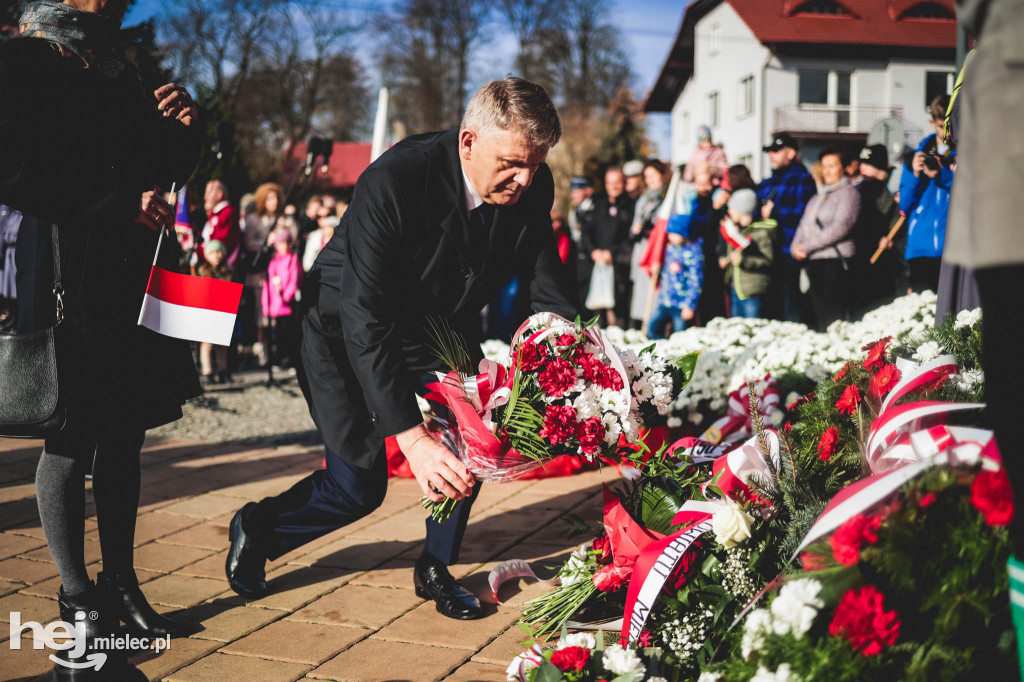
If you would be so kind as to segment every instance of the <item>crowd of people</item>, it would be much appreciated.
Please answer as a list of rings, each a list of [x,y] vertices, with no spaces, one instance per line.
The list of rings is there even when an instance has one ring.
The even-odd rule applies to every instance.
[[[202,342],[198,347],[202,381],[208,384],[231,382],[233,369],[246,366],[286,370],[294,367],[298,361],[298,307],[304,275],[311,269],[319,253],[331,238],[349,203],[330,193],[312,195],[306,202],[300,214],[295,204],[288,203],[282,186],[272,182],[263,183],[253,192],[242,195],[236,205],[226,184],[220,180],[211,180],[205,187],[202,204],[195,203],[179,213],[177,231],[181,250],[180,267],[184,271],[201,276],[241,282],[244,286],[232,347],[224,347]]]
[[[895,193],[890,191],[893,168],[885,145],[825,147],[810,169],[801,157],[798,140],[783,132],[764,147],[772,173],[757,184],[745,165],[728,165],[723,147],[715,144],[706,126],[698,131],[699,144],[689,162],[678,170],[684,184],[673,193],[670,168],[660,160],[633,161],[605,170],[601,192],[588,177],[574,176],[571,186],[571,211],[568,217],[580,300],[603,324],[642,329],[653,339],[720,316],[763,317],[801,322],[821,331],[837,320],[854,319],[908,291],[937,290],[956,151],[941,133],[950,97],[943,95],[931,102],[930,115],[934,129],[905,160]],[[658,215],[671,217],[657,230]]]

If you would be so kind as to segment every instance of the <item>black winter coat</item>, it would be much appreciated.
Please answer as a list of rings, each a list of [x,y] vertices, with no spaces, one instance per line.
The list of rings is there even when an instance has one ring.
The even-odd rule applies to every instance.
[[[320,254],[303,290],[303,302],[310,307],[303,319],[302,371],[300,380],[313,417],[327,446],[348,462],[367,468],[383,450],[383,438],[405,431],[423,422],[415,398],[423,372],[442,369],[428,347],[427,317],[445,318],[467,340],[472,355],[479,355],[481,309],[514,274],[535,311],[550,311],[572,319],[578,313],[572,272],[562,264],[556,248],[549,215],[553,200],[553,180],[547,165],[540,166],[531,185],[513,206],[496,208],[491,226],[469,225],[464,198],[463,175],[457,150],[458,130],[409,137],[386,152],[359,177],[351,204],[333,237]],[[485,236],[478,251],[473,245],[477,236]]]
[[[113,79],[59,54],[47,40],[20,37],[0,45],[0,201],[25,213],[17,246],[19,331],[37,330],[54,324],[54,306],[50,222],[60,228],[66,319],[58,329],[60,361],[68,371],[61,389],[68,402],[70,423],[102,428],[106,424],[149,428],[181,417],[181,404],[201,391],[187,342],[166,337],[136,325],[158,235],[135,221],[142,192],[158,187],[169,191],[172,182],[185,183],[198,159],[202,136],[195,122],[189,128],[161,116],[152,93],[144,93],[133,66]],[[175,239],[165,239],[160,264],[174,270],[177,260]]]

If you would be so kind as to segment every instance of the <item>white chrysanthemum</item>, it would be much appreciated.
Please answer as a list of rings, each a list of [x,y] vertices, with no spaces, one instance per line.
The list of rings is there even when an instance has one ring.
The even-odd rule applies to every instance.
[[[972,310],[963,310],[958,313],[954,325],[957,330],[965,327],[972,327],[982,318],[982,311],[980,307]]]
[[[760,608],[749,613],[744,622],[744,632],[741,643],[741,652],[744,659],[749,659],[754,650],[759,649],[764,644],[764,635],[772,631],[772,613],[766,609]]]
[[[942,350],[938,343],[933,341],[929,341],[922,344],[913,355],[913,358],[919,362],[923,363],[938,357]]]
[[[798,640],[809,630],[818,612],[824,605],[820,598],[821,584],[818,580],[811,578],[803,578],[788,582],[780,590],[770,607],[773,618],[773,629],[778,634],[792,633]]]
[[[644,665],[642,661],[636,653],[631,649],[627,649],[616,643],[605,648],[602,660],[603,667],[609,671],[618,675],[625,675],[642,669]]]
[[[596,646],[596,639],[594,634],[583,632],[568,634],[558,642],[557,649],[574,646],[583,647],[593,650]]]

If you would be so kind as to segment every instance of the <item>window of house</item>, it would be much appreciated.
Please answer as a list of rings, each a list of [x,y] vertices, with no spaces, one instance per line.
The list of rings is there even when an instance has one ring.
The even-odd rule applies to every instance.
[[[950,71],[928,71],[925,75],[925,100],[924,105],[927,109],[933,100],[937,97],[944,94],[951,94],[955,80],[955,74]]]
[[[934,2],[923,2],[910,8],[900,15],[900,19],[928,19],[955,20],[955,16],[946,8]]]
[[[738,116],[741,118],[754,114],[754,77],[751,75],[740,80],[739,85],[739,95],[738,99],[739,107]]]
[[[718,127],[719,122],[719,94],[716,90],[708,95],[707,110],[707,125],[712,128]]]
[[[810,1],[800,4],[792,14],[840,15],[850,15],[849,11],[834,0],[811,0]]]
[[[720,50],[721,36],[721,25],[715,24],[710,27],[709,42],[709,51],[711,56],[714,56],[718,54]]]
[[[828,104],[828,90],[829,72],[821,70],[799,70],[799,85],[798,89],[799,99],[799,104]]]

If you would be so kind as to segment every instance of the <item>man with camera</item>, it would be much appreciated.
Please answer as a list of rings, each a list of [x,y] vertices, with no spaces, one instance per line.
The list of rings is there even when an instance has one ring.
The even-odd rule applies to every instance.
[[[911,271],[910,289],[916,292],[927,290],[937,291],[942,253],[944,244],[948,209],[956,157],[955,146],[944,142],[943,129],[946,112],[950,99],[948,95],[941,95],[933,100],[929,108],[930,122],[935,129],[935,134],[930,135],[921,142],[909,165],[905,163],[900,183],[899,203],[901,211],[907,216],[908,230],[905,256]]]

